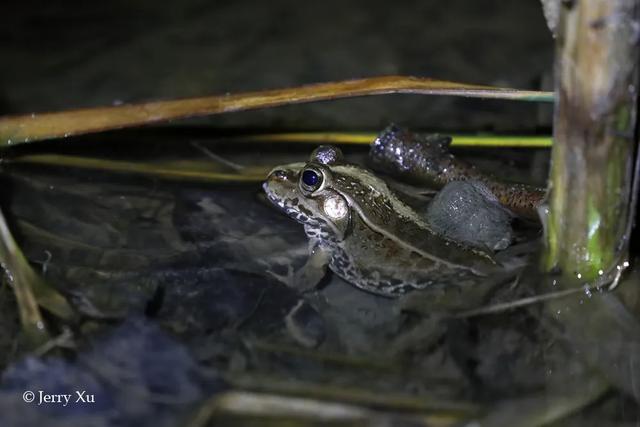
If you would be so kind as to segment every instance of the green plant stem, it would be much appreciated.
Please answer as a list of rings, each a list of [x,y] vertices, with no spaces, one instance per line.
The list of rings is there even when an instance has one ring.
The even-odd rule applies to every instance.
[[[640,7],[639,0],[589,0],[567,5],[562,12],[557,38],[556,79],[557,99],[550,181],[549,214],[547,220],[547,249],[545,259],[546,270],[559,269],[565,276],[587,281],[604,274],[626,260],[626,245],[631,206],[631,194],[635,146],[638,70],[638,46],[633,37]]]

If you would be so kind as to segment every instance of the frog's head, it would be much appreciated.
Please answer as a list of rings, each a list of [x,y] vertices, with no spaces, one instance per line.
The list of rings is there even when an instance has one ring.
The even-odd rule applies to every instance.
[[[263,188],[269,200],[281,210],[295,220],[312,228],[318,228],[329,232],[340,240],[344,239],[350,221],[351,211],[348,200],[334,189],[334,178],[331,170],[332,166],[343,164],[342,152],[335,146],[320,146],[312,153],[308,163],[293,163],[276,167],[272,170],[263,184]]]

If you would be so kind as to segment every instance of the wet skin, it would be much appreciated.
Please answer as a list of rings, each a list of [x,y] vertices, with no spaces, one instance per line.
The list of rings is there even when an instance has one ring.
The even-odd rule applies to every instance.
[[[437,232],[416,212],[397,198],[384,181],[362,167],[344,162],[340,149],[330,146],[321,146],[313,152],[307,163],[292,163],[274,168],[263,185],[267,197],[280,210],[303,225],[310,244],[310,258],[303,270],[297,273],[294,280],[296,286],[307,287],[318,281],[327,267],[351,284],[366,291],[389,297],[399,296],[413,290],[435,285],[463,284],[496,269],[496,265],[489,251],[471,247],[445,237]]]
[[[474,180],[483,183],[505,207],[514,213],[527,219],[538,220],[538,207],[542,204],[545,197],[545,189],[518,183],[507,183],[480,171],[470,164],[455,157],[450,151],[451,137],[439,135],[422,135],[391,125],[381,132],[371,146],[369,157],[374,169],[421,186],[438,189],[453,181]]]

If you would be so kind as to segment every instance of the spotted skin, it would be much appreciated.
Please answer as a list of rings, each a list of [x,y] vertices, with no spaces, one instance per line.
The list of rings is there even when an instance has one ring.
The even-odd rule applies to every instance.
[[[468,270],[457,268],[452,268],[440,262],[426,258],[418,253],[397,244],[381,234],[371,231],[359,217],[355,217],[353,235],[359,237],[340,242],[323,239],[321,244],[330,245],[332,256],[330,266],[331,270],[350,283],[366,291],[385,296],[391,295],[395,296],[404,294],[413,290],[422,289],[434,285],[460,285],[464,281],[476,276]],[[351,255],[358,253],[375,253],[379,262],[385,259],[394,262],[380,262],[372,264],[370,258],[359,259]]]
[[[267,198],[283,212],[303,225],[311,248],[329,253],[329,268],[336,274],[360,289],[383,296],[396,297],[411,291],[435,285],[461,285],[473,277],[484,274],[497,266],[489,254],[460,244],[435,233],[420,216],[396,197],[382,180],[363,168],[345,163],[335,147],[327,147],[331,152],[329,156],[322,147],[313,153],[307,164],[298,163],[280,166],[273,170],[263,185]],[[344,216],[334,217],[324,210],[328,198],[335,198],[349,206]],[[309,189],[300,179],[304,170],[313,170],[321,175],[318,186]]]

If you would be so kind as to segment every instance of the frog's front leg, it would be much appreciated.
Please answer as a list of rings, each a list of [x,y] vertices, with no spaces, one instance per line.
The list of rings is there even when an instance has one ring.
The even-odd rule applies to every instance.
[[[302,267],[295,271],[291,267],[287,275],[280,275],[270,272],[271,275],[284,284],[301,292],[307,292],[316,288],[326,274],[331,257],[330,252],[325,248],[316,244],[310,244],[309,251],[309,256],[305,263]]]
[[[293,286],[301,292],[307,292],[317,287],[317,286],[326,274],[331,257],[330,252],[326,249],[319,245],[310,245],[310,253],[309,257],[303,266],[295,272],[293,280],[294,280]]]

